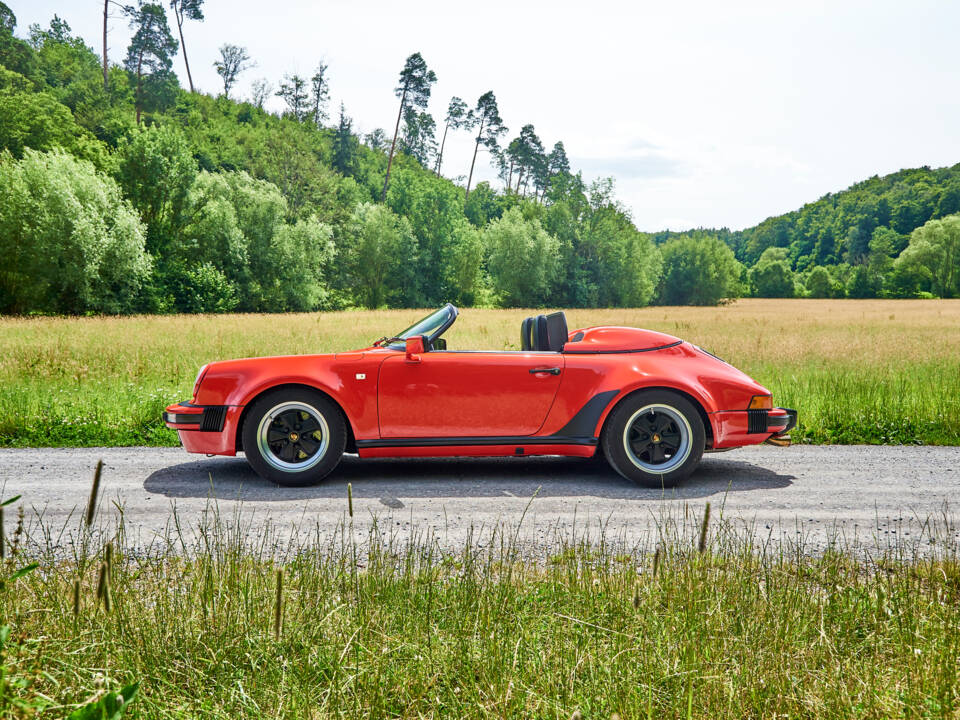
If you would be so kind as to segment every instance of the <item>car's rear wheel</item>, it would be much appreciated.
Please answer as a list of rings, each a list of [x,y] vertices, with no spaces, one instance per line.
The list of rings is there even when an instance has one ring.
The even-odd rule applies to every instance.
[[[626,478],[648,487],[672,487],[690,475],[699,463],[705,446],[705,429],[699,413],[690,401],[677,393],[659,390],[651,390],[637,393],[628,397],[615,407],[604,426],[601,442],[606,457],[613,468]]]
[[[280,485],[293,486],[305,486],[318,482],[329,474],[340,462],[346,442],[346,427],[343,415],[337,406],[321,393],[305,388],[285,388],[261,396],[252,403],[247,413],[242,430],[242,443],[248,462],[259,475]]]

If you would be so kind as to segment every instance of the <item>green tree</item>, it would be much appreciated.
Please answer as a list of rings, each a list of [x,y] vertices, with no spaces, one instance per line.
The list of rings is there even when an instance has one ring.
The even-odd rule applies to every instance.
[[[828,298],[833,296],[833,291],[831,279],[828,270],[821,266],[815,266],[810,271],[805,284],[808,296],[814,298]]]
[[[756,296],[766,298],[790,298],[796,295],[796,281],[788,259],[789,252],[786,248],[770,247],[763,252],[755,265],[749,272],[749,277]]]
[[[352,120],[346,115],[343,103],[341,103],[339,121],[333,142],[333,167],[344,176],[353,175],[356,171],[358,146],[357,138],[352,134]]]
[[[321,128],[328,119],[327,104],[329,100],[329,81],[327,77],[327,64],[319,63],[313,76],[311,76],[311,94],[310,98],[312,121],[316,127]]]
[[[435,128],[435,121],[429,113],[423,112],[416,112],[409,108],[405,114],[404,125],[404,132],[401,142],[401,150],[415,159],[424,167],[428,167],[431,163],[431,158],[436,155]]]
[[[932,220],[912,232],[908,246],[895,261],[895,265],[902,273],[911,272],[925,278],[929,284],[929,290],[937,296],[947,298],[960,296],[960,215],[951,215],[938,220]]]
[[[142,111],[151,101],[161,95],[161,90],[169,84],[172,64],[172,56],[177,52],[178,44],[171,34],[163,7],[157,3],[145,3],[132,13],[131,27],[134,31],[125,62],[126,69],[136,77],[135,103],[137,124],[140,123]]]
[[[0,66],[0,147],[7,150],[18,158],[23,156],[25,149],[46,150],[62,147],[79,157],[93,161],[99,167],[105,167],[108,162],[105,147],[83,128],[79,127],[69,109],[63,105],[49,92],[36,92],[27,78]]]
[[[140,290],[151,274],[151,260],[144,248],[144,228],[113,180],[98,173],[91,163],[77,159],[58,149],[44,154],[27,149],[22,159],[0,158],[0,255],[5,259],[0,274],[0,313],[40,312],[72,314],[90,312],[113,313],[130,312],[137,307]]]
[[[228,97],[231,89],[240,73],[253,66],[250,57],[245,48],[227,43],[219,48],[221,58],[213,63],[217,73],[222,79],[224,90],[224,97]],[[270,93],[264,88],[257,99],[253,101],[258,107],[262,107],[265,96]]]
[[[464,206],[464,213],[468,220],[477,228],[482,228],[491,220],[500,217],[504,211],[503,199],[495,192],[488,182],[484,181],[479,183],[469,197]]]
[[[439,152],[437,158],[435,169],[437,175],[441,175],[441,167],[447,134],[450,129],[459,129],[465,125],[467,112],[467,104],[460,98],[454,95],[450,101],[445,119],[445,125]]]
[[[189,88],[191,93],[195,92],[186,49],[183,33],[183,24],[186,19],[198,21],[202,21],[204,18],[202,7],[204,0],[170,0],[169,5],[174,13],[178,29],[180,40],[180,44],[188,77]]]
[[[557,274],[560,257],[558,241],[544,230],[538,220],[526,221],[519,208],[512,208],[505,212],[501,218],[493,221],[485,228],[483,235],[488,254],[487,263],[494,289],[503,305],[509,307],[538,307],[546,303],[550,297]]]
[[[408,221],[398,216],[385,206],[364,203],[357,206],[350,224],[344,257],[340,260],[345,266],[349,284],[360,304],[370,308],[403,305],[413,299],[409,294],[409,288],[415,285],[414,273],[417,266],[417,245]]]
[[[138,132],[119,148],[119,163],[117,177],[126,194],[147,226],[147,249],[156,256],[165,255],[167,245],[173,240],[182,224],[187,195],[198,172],[198,168],[183,132],[172,126],[151,126]]]
[[[482,143],[491,153],[496,154],[499,150],[499,137],[508,131],[500,117],[496,99],[493,91],[488,91],[479,97],[476,107],[469,112],[464,127],[471,129],[477,128],[477,134],[465,194],[465,202],[469,199],[470,191],[477,153]]]
[[[741,267],[729,247],[715,236],[706,233],[667,241],[661,248],[664,269],[659,290],[660,303],[668,305],[716,305],[724,299],[737,296]]]
[[[420,53],[414,53],[406,59],[404,67],[401,71],[398,84],[395,90],[395,95],[401,99],[393,139],[388,157],[387,166],[383,188],[381,195],[381,202],[385,202],[389,185],[391,171],[401,120],[409,107],[415,111],[425,109],[429,101],[433,85],[437,80],[435,72],[429,69]]]
[[[308,96],[306,88],[306,80],[297,74],[287,75],[277,91],[276,96],[283,98],[287,105],[289,115],[298,121],[303,122],[308,116]]]

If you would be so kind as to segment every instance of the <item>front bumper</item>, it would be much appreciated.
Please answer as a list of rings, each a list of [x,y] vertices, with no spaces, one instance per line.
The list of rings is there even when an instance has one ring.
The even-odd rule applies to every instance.
[[[187,451],[193,453],[228,455],[236,455],[236,431],[242,407],[238,406],[198,405],[191,402],[181,402],[167,407],[163,413],[162,418],[167,427],[177,430],[180,441]]]
[[[787,433],[797,425],[797,411],[787,408],[775,408],[771,410],[753,410],[723,411],[712,414],[711,418],[714,432],[712,449],[723,449],[763,443],[768,441],[778,445],[789,445],[790,441]]]

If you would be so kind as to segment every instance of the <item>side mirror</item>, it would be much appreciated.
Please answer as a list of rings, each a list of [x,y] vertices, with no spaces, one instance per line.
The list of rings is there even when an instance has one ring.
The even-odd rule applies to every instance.
[[[412,363],[421,362],[420,354],[425,352],[425,344],[423,336],[418,335],[407,338],[405,342],[406,357],[406,361]]]

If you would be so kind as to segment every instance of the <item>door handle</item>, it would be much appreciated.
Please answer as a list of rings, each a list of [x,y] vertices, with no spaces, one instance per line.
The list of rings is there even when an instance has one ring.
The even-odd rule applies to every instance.
[[[557,367],[551,368],[533,368],[529,370],[529,373],[534,374],[539,374],[541,373],[555,375],[559,375],[561,372],[561,368]]]

